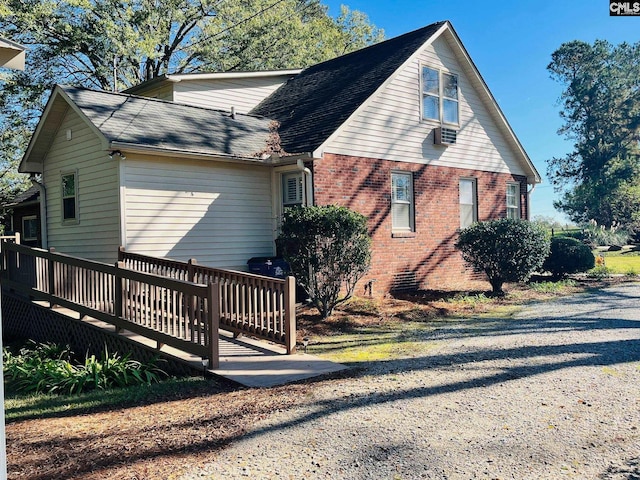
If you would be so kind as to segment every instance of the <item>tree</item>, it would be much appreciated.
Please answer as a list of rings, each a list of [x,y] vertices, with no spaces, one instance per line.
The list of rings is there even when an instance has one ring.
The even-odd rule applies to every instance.
[[[120,90],[165,74],[217,71],[233,71],[306,67],[381,40],[385,34],[369,22],[365,14],[343,8],[337,19],[328,16],[326,7],[316,0],[142,0],[0,0],[0,29],[3,35],[28,47],[27,73],[4,74],[0,80],[0,172],[14,172],[41,113],[49,91],[55,83],[110,90]]]
[[[323,319],[331,315],[335,307],[352,297],[356,284],[369,269],[371,257],[371,240],[368,233],[366,217],[345,207],[329,206],[314,206],[289,209],[284,214],[281,233],[278,239],[278,245],[284,258],[288,263],[299,284],[305,289],[314,306],[318,308]]]
[[[461,231],[456,246],[462,253],[464,260],[470,263],[476,271],[485,273],[492,287],[493,295],[505,295],[502,287],[505,282],[516,282],[525,281],[534,272],[541,267],[549,252],[550,244],[546,232],[538,225],[524,220],[514,219],[501,219],[476,223]]]
[[[629,197],[635,198],[640,186],[640,84],[640,43],[614,46],[605,41],[597,40],[592,45],[581,41],[573,41],[564,44],[552,54],[552,61],[548,67],[552,77],[563,84],[565,89],[561,96],[563,125],[559,132],[574,141],[574,150],[564,157],[554,158],[548,162],[548,174],[557,190],[565,192],[562,198],[555,206],[564,211],[576,222],[586,222],[592,218],[602,225],[609,226],[616,222],[621,224],[627,229],[637,231],[640,227],[640,203],[628,204]]]

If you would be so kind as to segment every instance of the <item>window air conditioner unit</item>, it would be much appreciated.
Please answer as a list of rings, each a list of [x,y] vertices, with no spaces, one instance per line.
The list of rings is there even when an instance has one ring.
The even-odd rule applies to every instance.
[[[438,145],[451,145],[456,144],[457,136],[457,130],[441,127],[437,127],[434,132],[434,143]]]

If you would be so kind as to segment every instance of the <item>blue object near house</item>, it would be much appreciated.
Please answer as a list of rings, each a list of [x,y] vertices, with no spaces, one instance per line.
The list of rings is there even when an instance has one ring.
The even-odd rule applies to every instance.
[[[290,270],[289,266],[285,260],[279,257],[253,257],[247,261],[248,268],[251,273],[267,276],[278,278],[284,278],[289,274]]]

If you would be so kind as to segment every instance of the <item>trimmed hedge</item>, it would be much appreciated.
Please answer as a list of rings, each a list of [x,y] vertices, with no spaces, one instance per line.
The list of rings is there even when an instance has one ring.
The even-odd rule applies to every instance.
[[[591,269],[595,266],[595,258],[589,247],[582,242],[574,238],[566,237],[554,237],[551,241],[550,253],[542,266],[542,270],[550,273],[557,278],[561,278],[569,274],[576,273],[585,272]]]

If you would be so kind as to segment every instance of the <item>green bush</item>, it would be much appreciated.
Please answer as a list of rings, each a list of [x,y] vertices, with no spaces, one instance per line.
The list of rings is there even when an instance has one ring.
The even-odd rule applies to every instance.
[[[549,272],[556,278],[562,278],[568,274],[586,272],[595,266],[595,258],[589,247],[577,239],[566,237],[554,237],[551,241],[549,256],[545,260],[541,270]]]
[[[336,306],[352,297],[356,283],[362,278],[369,268],[371,256],[371,241],[367,228],[367,218],[344,207],[330,206],[313,206],[288,209],[284,215],[278,246],[284,258],[289,265],[298,282],[306,291],[313,304],[320,312],[323,319],[329,317]],[[344,296],[340,297],[340,292],[344,292]]]
[[[502,287],[505,282],[516,282],[525,281],[532,273],[540,268],[549,252],[550,244],[548,236],[540,226],[524,220],[510,219],[501,219],[476,223],[460,232],[456,247],[461,250],[463,258],[473,266],[475,270],[486,274],[493,290],[493,294],[500,295],[504,294]]]
[[[159,381],[166,373],[157,368],[154,361],[144,364],[130,358],[129,354],[122,356],[115,354],[109,354],[106,348],[100,360],[93,355],[86,357],[83,363],[73,362],[73,354],[68,347],[63,347],[55,344],[31,342],[14,355],[8,348],[3,350],[4,375],[8,386],[18,392],[70,394],[91,390],[102,390],[139,384],[151,384]]]

